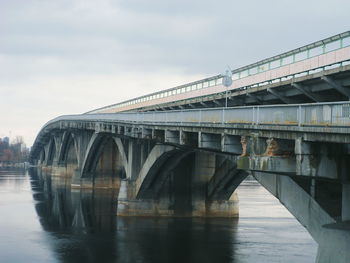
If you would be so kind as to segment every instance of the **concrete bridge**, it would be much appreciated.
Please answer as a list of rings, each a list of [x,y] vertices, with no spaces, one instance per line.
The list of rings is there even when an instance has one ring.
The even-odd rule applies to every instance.
[[[234,191],[247,175],[251,174],[283,204],[307,229],[320,246],[318,262],[349,262],[350,256],[348,246],[350,239],[349,225],[350,215],[350,110],[350,103],[346,102],[312,104],[263,106],[158,112],[145,112],[106,114],[89,114],[62,116],[47,123],[39,133],[31,152],[31,161],[46,170],[50,170],[54,176],[72,177],[72,187],[87,188],[120,188],[117,214],[121,216],[187,216],[232,217],[238,215],[238,202]]]
[[[350,31],[340,34],[233,71],[233,86],[227,90],[221,84],[222,79],[220,75],[98,109],[85,114],[62,116],[48,122],[40,131],[31,150],[30,161],[54,176],[70,178],[72,188],[119,188],[117,216],[184,216],[207,217],[238,217],[238,199],[235,190],[250,173],[284,205],[309,232],[319,245],[317,262],[350,262],[350,87]],[[230,107],[222,107],[227,98]]]

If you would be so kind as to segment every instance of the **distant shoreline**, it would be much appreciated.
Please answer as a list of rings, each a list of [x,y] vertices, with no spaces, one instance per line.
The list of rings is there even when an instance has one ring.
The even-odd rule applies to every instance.
[[[0,169],[3,168],[28,168],[29,166],[29,162],[0,162]]]

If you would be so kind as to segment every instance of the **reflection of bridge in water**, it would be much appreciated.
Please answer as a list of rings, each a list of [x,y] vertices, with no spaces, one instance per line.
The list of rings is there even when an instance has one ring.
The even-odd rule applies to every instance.
[[[205,106],[221,105],[224,98],[219,76],[95,110],[89,114],[62,116],[47,123],[39,133],[31,152],[31,161],[56,175],[71,178],[73,187],[86,188],[120,188],[117,215],[162,216],[233,217],[238,215],[238,204],[234,191],[246,176],[250,173],[279,200],[307,229],[319,245],[318,262],[350,262],[348,222],[350,218],[350,103],[345,101],[350,97],[349,85],[350,32],[342,34],[234,71],[238,77],[230,92],[230,105],[278,103],[280,105],[201,109]],[[300,61],[298,57],[305,53],[305,57]],[[304,104],[310,101],[317,102],[313,104]],[[293,59],[286,63],[288,57]]]
[[[70,178],[55,177],[38,169],[31,168],[30,172],[32,188],[34,191],[34,198],[37,202],[36,209],[42,220],[40,221],[46,231],[52,231],[56,229],[67,231],[86,233],[93,232],[108,232],[115,229],[115,218],[110,216],[116,212],[115,200],[118,193],[115,189],[104,189],[100,191],[94,191],[91,189],[84,189],[83,191],[71,189],[71,182]]]
[[[136,218],[115,218],[115,200],[117,192],[113,189],[70,189],[70,178],[55,177],[36,169],[31,169],[30,174],[34,200],[37,201],[36,208],[41,224],[45,230],[58,240],[50,242],[53,249],[61,262],[190,262],[203,262],[204,258],[208,262],[213,262],[217,260],[221,262],[233,262],[235,238],[236,220],[178,219]]]

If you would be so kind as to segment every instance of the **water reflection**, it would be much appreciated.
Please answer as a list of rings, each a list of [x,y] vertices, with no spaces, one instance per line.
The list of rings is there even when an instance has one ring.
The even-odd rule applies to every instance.
[[[122,220],[118,219],[118,225],[117,229],[118,241],[117,245],[119,254],[117,260],[125,260],[124,256],[127,256],[127,262],[233,262],[233,253],[235,234],[236,221],[234,220],[176,219],[149,219],[131,218]],[[134,244],[130,247],[130,241]]]
[[[33,191],[35,189],[33,196],[37,202],[36,209],[40,217],[41,223],[46,230],[61,230],[86,233],[107,232],[115,230],[115,218],[111,215],[115,215],[115,196],[118,194],[114,191],[102,190],[97,191],[87,190],[71,189],[70,184],[70,179],[67,178],[53,177],[47,174],[33,170],[31,174],[33,180],[31,182]]]
[[[170,262],[200,262],[273,263],[279,262],[298,263],[314,262],[317,246],[303,227],[264,189],[257,183],[244,183],[239,187],[240,205],[240,220],[169,219],[161,218],[116,218],[115,213],[115,198],[117,193],[105,191],[85,191],[71,190],[69,179],[58,178],[33,171],[28,175],[21,171],[0,170],[0,262],[34,262],[38,263],[55,262]]]
[[[198,262],[234,262],[233,254],[237,220],[227,219],[216,220],[202,219],[176,219],[154,218],[116,218],[116,201],[117,192],[104,190],[92,191],[71,189],[69,179],[53,177],[36,170],[31,170],[31,186],[33,190],[33,196],[36,201],[35,207],[41,224],[55,239],[50,239],[50,246],[54,251],[59,262]]]
[[[57,259],[61,262],[114,262],[115,254],[115,228],[116,224],[115,217],[115,197],[117,193],[113,191],[103,190],[98,191],[71,189],[70,184],[70,178],[54,177],[32,168],[30,173],[31,177],[31,185],[33,190],[33,198],[37,201],[35,208],[40,219],[40,222],[44,229],[52,234],[55,238],[50,240],[50,245],[55,252]]]

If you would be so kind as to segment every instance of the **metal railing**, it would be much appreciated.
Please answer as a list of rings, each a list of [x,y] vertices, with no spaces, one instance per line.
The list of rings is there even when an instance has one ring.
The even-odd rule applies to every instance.
[[[287,105],[251,106],[245,107],[223,108],[200,109],[168,111],[160,112],[135,112],[73,115],[61,116],[47,123],[48,124],[62,120],[83,121],[99,121],[136,123],[140,124],[181,125],[203,126],[216,124],[228,126],[232,124],[272,125],[312,126],[325,126],[323,127],[334,126],[343,127],[350,126],[350,102],[332,102],[328,103],[299,104]]]
[[[236,80],[274,69],[288,65],[307,59],[331,52],[345,47],[350,46],[350,31],[349,31],[324,39],[302,47],[290,51],[237,69],[232,71],[232,79]],[[222,84],[222,75],[217,75],[212,77],[193,82],[176,87],[168,89],[142,96],[122,102],[103,107],[87,112],[88,113],[95,113],[99,111],[128,106],[157,99],[163,98],[196,90],[210,87]],[[304,72],[292,75],[304,74]],[[287,78],[292,76],[288,74]],[[273,82],[278,80],[269,80]],[[336,63],[338,65],[342,64]]]

